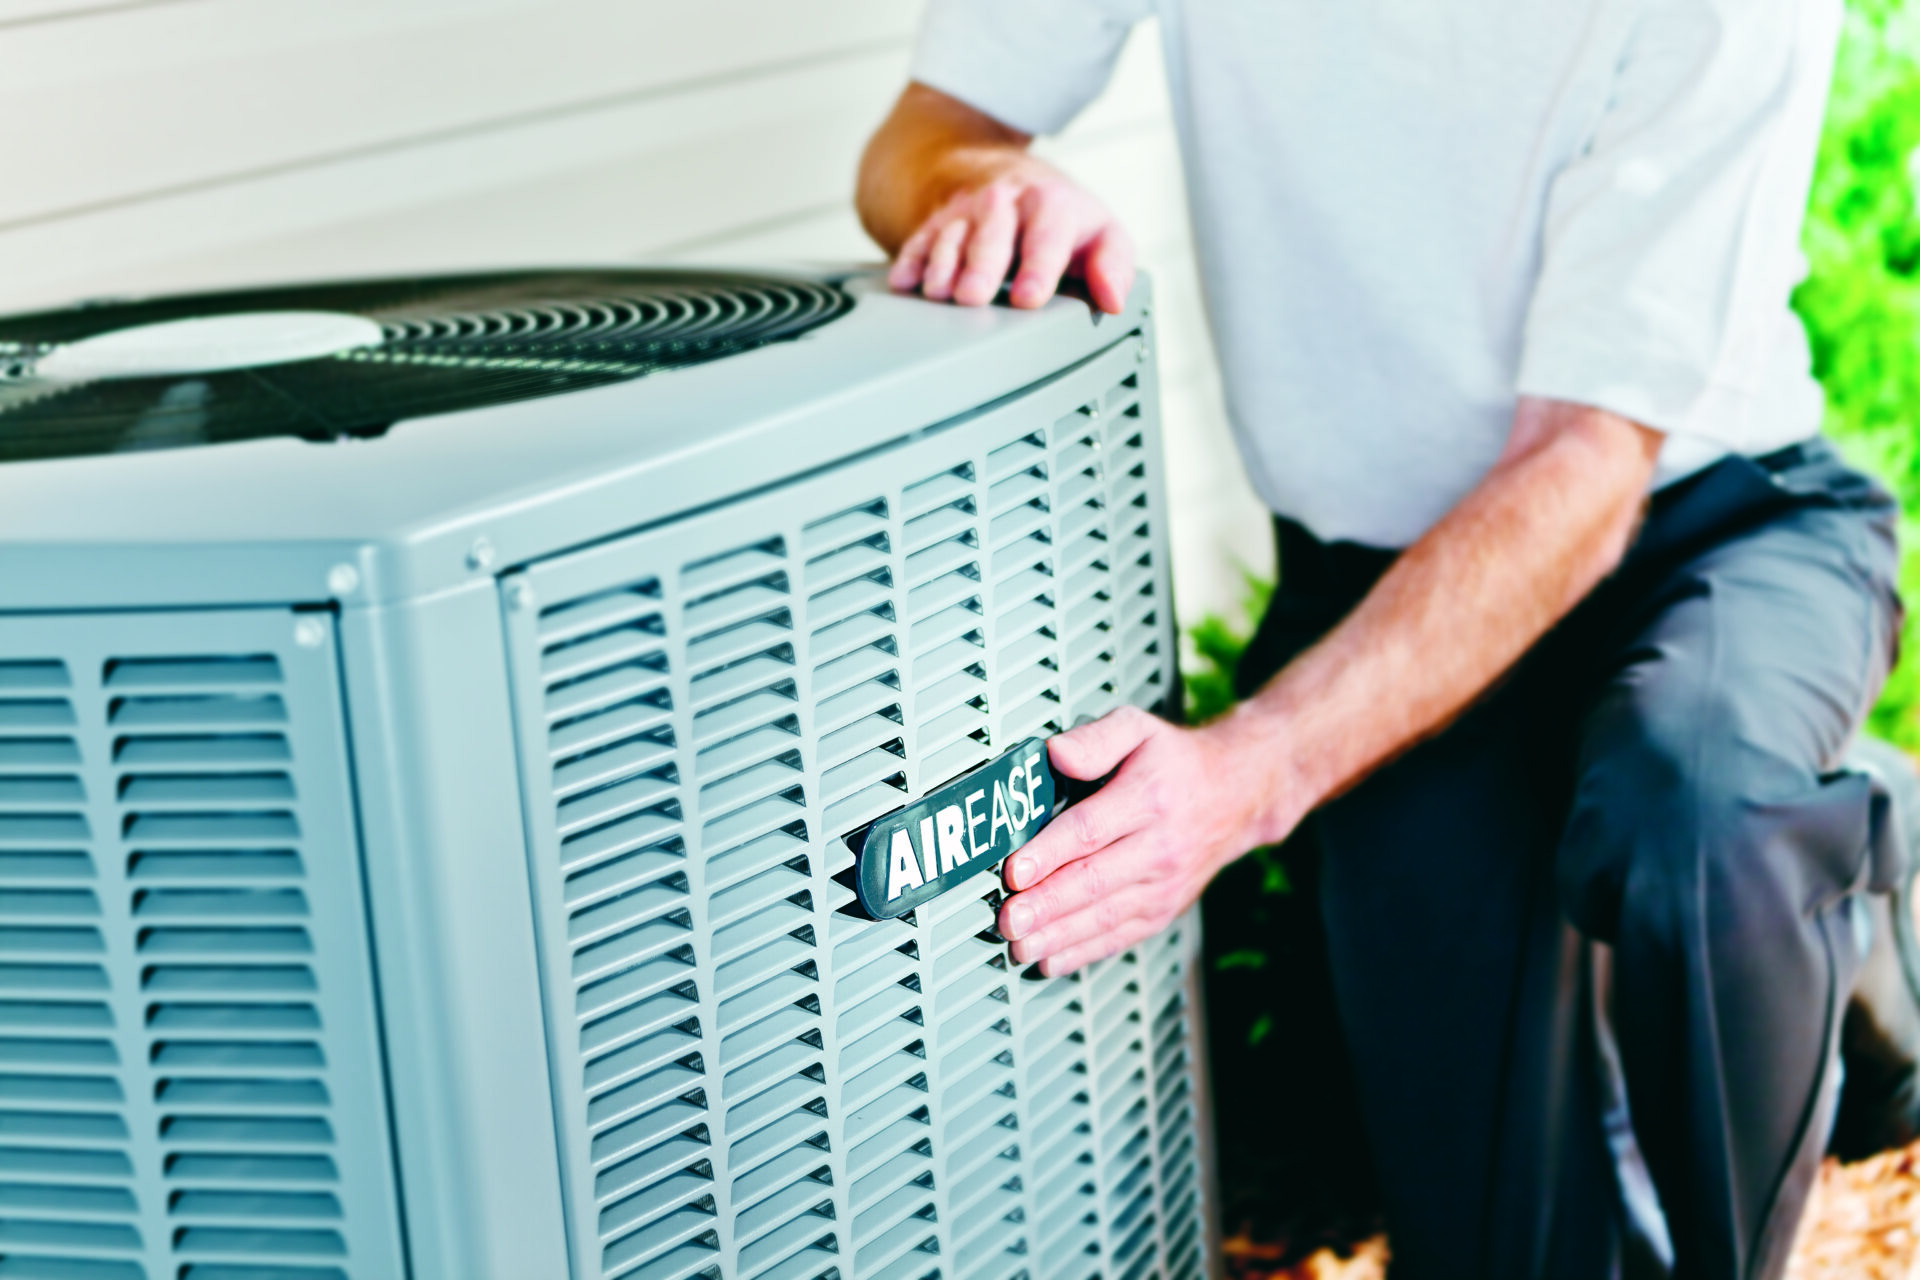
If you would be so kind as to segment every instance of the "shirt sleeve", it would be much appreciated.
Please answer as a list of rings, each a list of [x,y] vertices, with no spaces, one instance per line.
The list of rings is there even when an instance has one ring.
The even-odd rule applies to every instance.
[[[1035,135],[1058,132],[1106,86],[1131,27],[1150,12],[1151,0],[930,0],[922,19],[912,63],[912,78],[965,102],[1013,128]]]
[[[1595,405],[1657,429],[1741,450],[1743,413],[1726,413],[1727,404],[1764,401],[1770,363],[1779,363],[1791,291],[1806,269],[1798,246],[1840,21],[1838,0],[1648,0],[1630,34],[1609,101],[1584,151],[1550,183],[1540,268],[1524,325],[1518,392]]]

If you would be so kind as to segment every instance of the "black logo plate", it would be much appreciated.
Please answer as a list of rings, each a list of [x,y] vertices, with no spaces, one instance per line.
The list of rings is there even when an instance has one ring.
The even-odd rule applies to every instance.
[[[1051,821],[1064,797],[1049,762],[1045,740],[1037,737],[1025,740],[993,760],[906,807],[871,823],[856,858],[857,895],[864,909],[875,918],[898,917],[977,874],[992,869]]]

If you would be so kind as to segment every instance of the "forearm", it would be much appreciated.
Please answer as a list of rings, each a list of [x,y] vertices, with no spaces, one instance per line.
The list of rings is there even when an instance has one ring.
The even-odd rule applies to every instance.
[[[1350,616],[1217,727],[1242,756],[1281,770],[1282,777],[1254,781],[1272,805],[1254,818],[1256,838],[1276,838],[1317,804],[1345,789],[1381,763],[1449,723],[1617,565],[1632,535],[1660,437],[1600,410],[1531,401],[1516,418],[1515,446],[1479,487],[1400,558]]]
[[[917,228],[956,192],[981,187],[1026,168],[1045,169],[1043,163],[1027,154],[1031,137],[1007,127],[941,93],[916,83],[909,85],[862,155],[856,190],[856,208],[866,231],[891,256]]]

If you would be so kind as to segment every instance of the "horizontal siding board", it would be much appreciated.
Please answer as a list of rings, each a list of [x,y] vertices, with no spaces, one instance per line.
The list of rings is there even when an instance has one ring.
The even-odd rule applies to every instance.
[[[295,0],[197,0],[108,11],[0,30],[0,108],[12,119],[58,122],[58,127],[17,130],[9,142],[9,174],[34,176],[0,185],[0,227],[375,149],[501,127],[555,112],[575,111],[709,81],[744,78],[909,38],[917,7],[894,0],[703,0],[694,6],[669,0],[334,0],[322,6]]]
[[[0,232],[0,305],[12,309],[90,295],[281,279],[546,261],[615,260],[661,255],[712,261],[732,250],[754,260],[864,257],[872,253],[845,208],[858,149],[905,75],[905,40],[889,48],[835,57],[724,82],[308,164],[290,163],[267,174],[184,189]],[[1184,214],[1164,166],[1177,163],[1159,78],[1157,43],[1149,27],[1124,55],[1112,89],[1061,139],[1043,143],[1109,198],[1127,219],[1153,267],[1162,246],[1185,240]],[[228,0],[186,0],[162,7],[200,12],[220,9]],[[115,30],[129,19],[90,17],[76,26]],[[728,15],[702,10],[701,29],[709,31]],[[479,16],[517,11],[498,0]]]
[[[70,20],[154,5],[180,3],[184,0],[0,0],[0,26],[24,25],[33,23]]]
[[[823,205],[742,228],[697,237],[686,242],[667,245],[653,251],[664,260],[692,264],[725,265],[806,262],[845,263],[875,261],[878,253],[843,194]]]
[[[0,234],[0,304],[11,310],[89,294],[291,278],[431,270],[513,263],[631,259],[663,247],[765,223],[786,211],[821,210],[849,199],[857,151],[905,72],[905,49],[884,49],[659,98],[353,158],[62,218]]]

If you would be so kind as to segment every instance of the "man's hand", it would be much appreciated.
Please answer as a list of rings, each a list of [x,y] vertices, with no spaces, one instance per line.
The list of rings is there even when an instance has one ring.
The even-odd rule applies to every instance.
[[[1027,151],[1032,138],[927,85],[910,84],[868,146],[861,162],[856,203],[865,228],[894,258],[890,279],[894,287],[973,307],[990,303],[1018,260],[1010,298],[1016,307],[1039,307],[1053,296],[1065,276],[1082,277],[1096,306],[1114,314],[1123,309],[1135,275],[1134,250],[1127,233],[1095,197]]]
[[[1052,298],[1065,275],[1083,277],[1096,307],[1114,314],[1123,308],[1135,274],[1133,242],[1096,198],[1066,178],[1034,161],[1005,176],[953,195],[908,238],[893,261],[888,280],[895,289],[921,292],[926,298],[975,307],[990,302],[1008,276],[1018,248],[1019,268],[1009,298],[1015,307],[1036,308]]]
[[[1229,720],[1197,729],[1176,727],[1134,707],[1125,707],[1100,720],[1050,740],[1051,764],[1070,778],[1090,780],[1115,772],[1110,785],[1065,811],[1008,861],[1005,879],[1016,893],[1003,904],[998,924],[1018,963],[1039,963],[1044,974],[1055,977],[1127,948],[1161,930],[1192,903],[1216,872],[1252,847],[1269,842],[1299,819],[1285,787],[1275,787],[1272,762],[1244,758]]]
[[[1067,776],[1089,780],[1119,769],[1099,794],[1067,810],[1008,862],[1007,880],[1016,893],[1003,904],[999,925],[1018,959],[1054,976],[1126,949],[1174,919],[1222,866],[1254,847],[1279,842],[1311,809],[1451,721],[1616,566],[1630,541],[1664,439],[1660,433],[1603,410],[1569,403],[1522,397],[1505,452],[1480,485],[1400,558],[1340,625],[1229,714],[1199,729],[1176,729],[1130,707],[1053,740],[1052,761]]]

